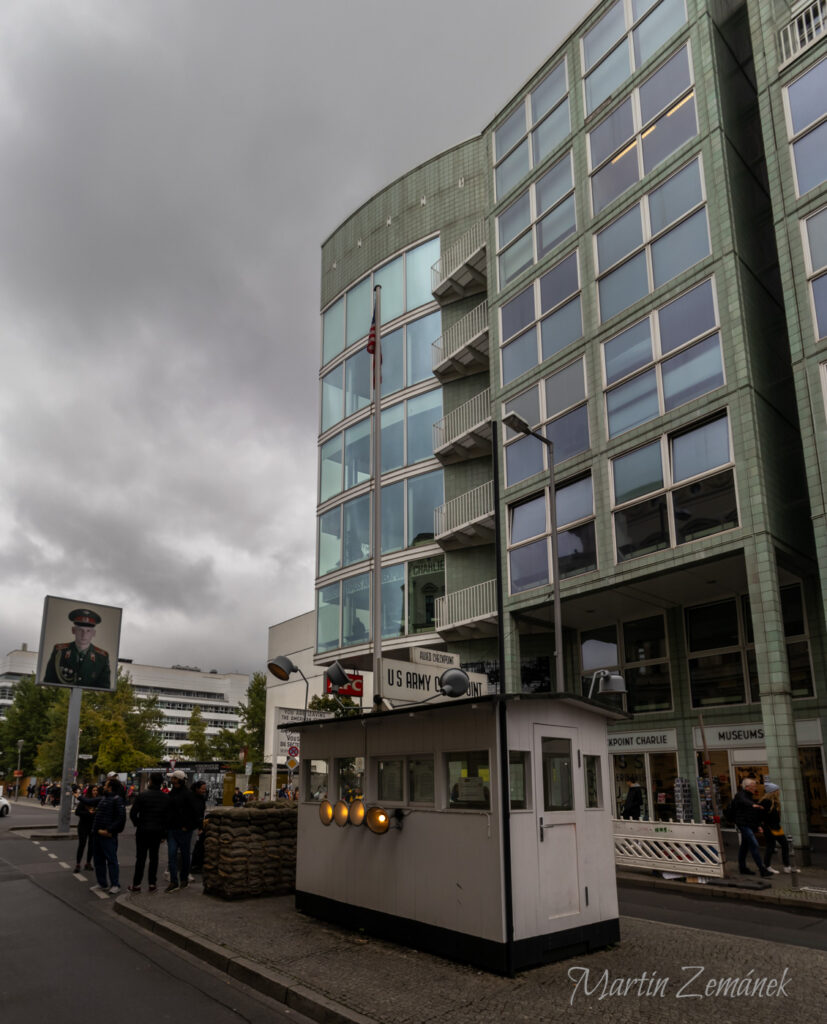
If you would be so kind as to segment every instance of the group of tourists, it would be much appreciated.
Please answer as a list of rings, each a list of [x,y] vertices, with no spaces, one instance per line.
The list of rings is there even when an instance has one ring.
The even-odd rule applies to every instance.
[[[738,857],[740,874],[755,875],[754,871],[747,867],[747,856],[751,855],[762,878],[768,878],[780,872],[770,865],[776,846],[780,847],[784,873],[798,872],[797,868],[791,867],[789,843],[780,822],[779,786],[768,781],[764,786],[764,799],[757,801],[758,780],[746,776],[742,781],[739,789],[728,810],[728,814],[738,830],[741,838]],[[765,839],[765,855],[762,860],[758,838],[762,834]]]
[[[187,886],[192,872],[200,869],[203,863],[204,819],[206,808],[206,783],[202,780],[188,786],[185,771],[177,770],[170,775],[171,788],[166,788],[162,772],[152,772],[146,789],[135,796],[128,813],[136,832],[136,860],[130,892],[140,892],[147,859],[149,892],[157,890],[160,844],[166,840],[169,865],[169,883],[164,891],[170,893]],[[85,851],[87,855],[82,869],[95,871],[96,883],[91,889],[115,895],[120,892],[120,872],[118,860],[118,837],[126,825],[128,794],[115,773],[110,773],[102,787],[93,785],[77,795],[78,839],[75,872],[80,873]],[[192,845],[194,836],[198,837],[193,851]]]

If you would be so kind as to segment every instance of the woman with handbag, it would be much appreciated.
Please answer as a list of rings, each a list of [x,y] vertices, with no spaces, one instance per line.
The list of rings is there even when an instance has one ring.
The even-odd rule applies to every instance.
[[[778,870],[770,866],[771,859],[775,850],[776,844],[780,845],[784,873],[798,872],[800,869],[790,867],[789,842],[780,823],[780,817],[779,788],[776,784],[768,782],[764,786],[765,796],[761,803],[765,816],[766,847],[764,860],[767,870],[774,874],[779,874]]]

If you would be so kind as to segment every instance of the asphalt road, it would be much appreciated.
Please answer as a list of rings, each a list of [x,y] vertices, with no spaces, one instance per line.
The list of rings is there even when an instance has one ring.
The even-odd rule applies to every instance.
[[[8,834],[11,825],[56,823],[58,814],[22,798],[0,822],[0,946],[3,968],[0,978],[0,1023],[27,1024],[41,1020],[70,1024],[112,1019],[121,1024],[191,1020],[203,1024],[274,1024],[289,1021],[293,1024],[310,1024],[308,1019],[260,995],[114,914],[113,898],[101,898],[89,889],[94,882],[94,874],[73,875],[75,842],[71,840],[34,841]],[[130,884],[135,842],[130,826],[120,841],[121,884]]]
[[[625,916],[717,932],[723,934],[762,939],[815,949],[827,950],[827,918],[811,913],[799,913],[781,908],[725,899],[697,898],[622,885],[618,888],[620,913]]]

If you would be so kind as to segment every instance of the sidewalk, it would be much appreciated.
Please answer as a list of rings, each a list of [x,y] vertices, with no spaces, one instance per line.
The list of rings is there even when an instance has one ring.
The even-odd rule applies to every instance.
[[[204,895],[197,883],[175,894],[127,894],[117,897],[114,910],[255,989],[322,1024],[500,1024],[571,1020],[573,1009],[579,1019],[599,1019],[607,1024],[637,1020],[665,1022],[709,1021],[711,1013],[726,1012],[728,1022],[777,1021],[780,1012],[805,1024],[822,1019],[817,1007],[827,1005],[827,976],[824,951],[621,917],[621,943],[612,949],[535,969],[510,980],[330,925],[295,912],[292,896],[228,902]],[[730,891],[757,904],[775,904],[784,899],[819,910],[816,901],[795,894],[784,875],[774,878],[776,888],[709,891],[716,887],[638,877],[639,884],[705,896]],[[827,872],[816,868],[798,875],[800,884],[827,887]],[[821,912],[827,911],[827,900],[821,898]]]

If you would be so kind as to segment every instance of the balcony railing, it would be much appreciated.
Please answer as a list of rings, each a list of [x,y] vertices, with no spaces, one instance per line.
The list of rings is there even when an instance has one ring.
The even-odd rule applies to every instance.
[[[479,221],[464,235],[450,246],[432,267],[431,274],[432,293],[438,298],[455,299],[485,290],[485,273],[486,221]]]
[[[436,541],[464,530],[470,533],[474,523],[494,518],[494,496],[493,481],[489,481],[436,508],[434,514]],[[487,542],[482,538],[469,537],[469,544]]]
[[[433,431],[434,453],[439,455],[439,451],[453,442],[468,438],[468,444],[459,446],[477,450],[476,435],[487,438],[490,443],[491,430],[490,389],[486,388],[467,402],[452,411],[446,416],[434,424]]]
[[[782,67],[815,44],[827,31],[827,0],[816,0],[790,20],[781,30],[779,34],[779,42]]]
[[[436,630],[471,635],[484,625],[495,630],[497,618],[496,581],[492,579],[437,599],[435,603]]]
[[[451,327],[432,344],[432,370],[442,380],[455,379],[466,374],[480,372],[488,368],[488,301],[484,301]]]

